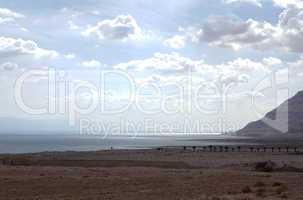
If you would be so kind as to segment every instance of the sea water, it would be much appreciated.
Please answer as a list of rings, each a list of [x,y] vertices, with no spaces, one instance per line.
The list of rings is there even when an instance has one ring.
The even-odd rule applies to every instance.
[[[221,145],[247,143],[240,140],[230,140],[230,138],[226,136],[210,135],[194,135],[157,136],[109,136],[105,137],[101,136],[75,135],[72,134],[68,135],[60,134],[52,135],[22,135],[8,134],[6,135],[0,135],[0,153],[26,153],[50,151],[90,151],[112,149],[146,149],[167,146],[204,146],[214,144]]]

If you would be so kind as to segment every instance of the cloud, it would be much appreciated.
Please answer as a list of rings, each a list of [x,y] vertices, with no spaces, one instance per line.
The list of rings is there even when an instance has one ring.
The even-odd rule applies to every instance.
[[[303,59],[301,59],[303,58],[299,59],[293,62],[285,63],[287,64],[287,68],[291,73],[292,74],[296,76],[297,74],[298,76],[303,73]]]
[[[186,38],[185,36],[175,35],[177,36],[173,36],[173,37],[168,39],[163,42],[164,45],[175,49],[179,49],[184,47],[185,46]]]
[[[1,70],[10,71],[14,70],[18,68],[18,64],[10,62],[7,62],[2,64],[1,63],[0,68]]]
[[[136,21],[132,16],[128,15],[120,15],[113,19],[109,19],[98,22],[95,26],[89,26],[86,30],[82,32],[82,35],[87,37],[90,36],[96,36],[98,39],[103,40],[120,40],[133,39],[137,39],[141,37],[142,35],[142,31]]]
[[[24,32],[28,32],[30,31],[26,28],[22,27],[19,29]]]
[[[290,6],[294,6],[298,7],[303,8],[303,1],[301,0],[271,0],[273,4],[279,7],[286,8]],[[232,4],[236,3],[240,4],[244,3],[254,5],[259,7],[263,7],[262,3],[266,1],[267,0],[221,0],[226,4]]]
[[[292,5],[300,8],[303,8],[303,4],[302,0],[273,0],[274,4],[277,6],[285,8]]]
[[[99,61],[95,60],[90,60],[86,61],[83,61],[82,64],[83,66],[89,68],[100,67],[101,65],[101,63]]]
[[[236,71],[240,73],[250,74],[254,72],[258,72],[267,73],[269,70],[269,65],[265,65],[269,63],[265,63],[264,60],[267,60],[271,58],[267,58],[263,59],[263,62],[256,62],[249,59],[237,58],[237,59],[218,65],[217,64],[217,68],[221,69],[221,71],[227,70],[232,71]],[[274,59],[276,58],[272,58],[270,59]]]
[[[73,54],[67,54],[63,56],[65,57],[65,58],[69,60],[74,59],[76,56]]]
[[[276,58],[271,57],[267,58],[264,58],[262,62],[256,62],[249,59],[238,58],[232,61],[231,61],[216,65],[207,64],[204,60],[195,60],[185,57],[184,57],[177,53],[166,54],[160,53],[155,53],[152,57],[140,60],[132,60],[126,63],[121,63],[115,66],[114,65],[114,69],[137,71],[151,70],[161,72],[179,73],[183,73],[189,71],[202,73],[207,72],[218,72],[228,70],[239,71],[237,72],[243,73],[262,72],[267,73],[269,69],[267,67],[282,63],[283,62]]]
[[[20,18],[24,18],[25,16],[19,13],[14,12],[11,10],[4,8],[0,8],[0,24],[1,24],[9,22],[14,22],[16,18],[17,19]]]
[[[303,7],[299,8],[295,6],[291,6],[287,8],[280,14],[279,19],[279,23],[278,25],[282,31],[282,32],[277,39],[277,40],[281,42],[281,46],[285,49],[289,51],[299,52],[303,52],[303,21]]]
[[[214,81],[218,84],[221,85],[227,85],[243,83],[248,83],[250,77],[246,74],[241,74],[235,71],[228,71],[228,73],[224,73],[219,76],[218,80]]]
[[[4,24],[7,23],[12,22],[15,20],[12,18],[4,18],[0,17],[0,24]]]
[[[251,79],[255,79],[259,77],[262,77],[268,74],[274,69],[275,65],[269,65],[264,61],[269,59],[270,58],[265,58],[261,61],[257,62],[249,59],[239,58],[237,58],[237,59],[220,64],[216,66],[217,74],[213,82],[220,85],[229,85],[234,84],[249,83]]]
[[[270,58],[264,58],[262,62],[257,62],[249,59],[239,58],[237,58],[237,59],[213,66],[216,70],[215,76],[214,77],[212,81],[217,84],[222,85],[226,85],[243,83],[247,83],[252,79],[253,79],[260,76],[257,75],[261,75],[263,76],[271,72],[273,66],[275,65],[269,65],[265,62],[263,61],[269,59]]]
[[[258,48],[265,46],[270,42],[270,38],[278,31],[275,29],[277,28],[266,22],[260,22],[250,19],[245,21],[235,18],[223,16],[213,16],[208,19],[201,27],[192,28],[188,30],[185,30],[184,37],[186,37],[187,42],[194,42],[196,43],[201,42],[205,42],[212,46],[216,46],[235,49],[233,50],[238,50],[245,47],[252,46]]]
[[[24,40],[19,38],[17,39],[9,37],[0,37],[0,57],[3,56],[12,56],[29,55],[33,56],[35,58],[54,58],[58,56],[59,55],[56,51],[44,49],[39,47],[38,44],[33,41],[29,40]]]
[[[24,18],[25,16],[19,13],[17,13],[5,8],[0,8],[0,16],[3,17],[19,18]]]
[[[237,50],[244,48],[252,48],[258,50],[282,50],[292,52],[303,52],[303,8],[292,5],[285,8],[279,16],[278,23],[274,25],[265,21],[262,22],[251,19],[245,21],[237,18],[225,16],[215,16],[211,17],[201,26],[184,29],[182,34],[178,36],[174,36],[166,41],[175,41],[175,38],[183,38],[182,45],[176,47],[182,47],[186,43],[191,42],[198,43],[200,42],[207,43],[211,46],[214,46],[226,48],[230,48]],[[171,47],[175,47],[173,42],[166,42],[165,44]]]
[[[254,5],[260,7],[262,7],[262,3],[260,2],[263,0],[223,0],[223,3],[227,4],[238,3],[246,3]]]
[[[170,73],[175,74],[182,73],[180,74],[190,71],[194,71],[201,70],[208,67],[209,66],[205,65],[203,60],[193,60],[189,58],[184,57],[177,53],[166,54],[160,53],[156,53],[151,57],[146,59],[140,60],[133,60],[126,63],[122,63],[115,66],[114,67],[115,69],[128,70],[138,71],[151,70],[156,71],[160,73],[166,73],[164,74]]]
[[[154,55],[150,58],[139,60],[135,60],[120,64],[115,68],[128,70],[128,73],[131,74],[138,86],[158,86],[164,94],[174,94],[181,91],[187,94],[192,94],[193,91],[198,91],[210,88],[212,93],[215,89],[218,92],[223,92],[229,88],[228,95],[240,92],[247,92],[247,88],[254,87],[259,81],[274,71],[277,65],[286,64],[282,61],[280,63],[278,58],[271,57],[262,59],[258,61],[245,58],[239,58],[218,64],[210,64],[202,60],[194,60],[190,58],[181,56],[175,53],[169,54],[163,54],[157,53],[161,55]],[[184,72],[184,63],[180,60],[187,60],[187,63],[194,71],[190,74]],[[157,59],[157,57],[161,57],[162,55],[164,59]],[[148,75],[142,77],[142,74]]]
[[[272,66],[281,65],[283,63],[280,59],[272,57],[268,57],[270,58],[265,58],[264,57],[263,62],[265,65]]]
[[[276,32],[275,27],[271,26],[268,22],[258,22],[254,20],[250,19],[246,21],[243,21],[236,19],[225,17],[215,17],[209,20],[203,27],[201,32],[196,35],[198,41],[205,41],[215,46],[228,47],[232,48],[236,50],[242,48],[246,46],[255,46],[264,44],[268,43],[267,39],[271,37]]]
[[[114,69],[126,70],[137,78],[136,73],[143,74],[147,74],[152,75],[147,78],[138,78],[137,82],[142,83],[154,83],[159,84],[175,82],[179,83],[189,81],[185,78],[190,74],[190,78],[192,82],[198,83],[204,82],[225,84],[238,83],[246,83],[251,77],[254,78],[266,75],[278,65],[282,63],[279,59],[270,57],[271,58],[265,58],[258,62],[248,59],[240,58],[219,64],[209,64],[202,60],[194,60],[188,57],[184,57],[177,53],[165,54],[159,53],[155,53],[152,57],[140,60],[134,60],[114,66]]]
[[[74,22],[70,20],[67,22],[70,30],[79,30],[80,28],[78,25],[74,24]]]

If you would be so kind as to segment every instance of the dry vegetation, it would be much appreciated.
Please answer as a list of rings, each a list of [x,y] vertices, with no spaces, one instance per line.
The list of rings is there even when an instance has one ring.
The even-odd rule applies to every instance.
[[[106,151],[94,152],[83,152],[45,153],[26,155],[12,155],[0,156],[3,164],[0,168],[0,199],[9,200],[26,199],[39,199],[43,200],[54,199],[60,200],[101,199],[143,199],[152,200],[164,199],[173,200],[178,199],[187,200],[243,200],[274,199],[302,199],[303,184],[301,185],[303,173],[289,169],[301,169],[303,164],[301,155],[285,153],[227,152],[206,152],[175,149],[167,150]],[[266,162],[275,167],[269,171],[261,171],[255,167]]]

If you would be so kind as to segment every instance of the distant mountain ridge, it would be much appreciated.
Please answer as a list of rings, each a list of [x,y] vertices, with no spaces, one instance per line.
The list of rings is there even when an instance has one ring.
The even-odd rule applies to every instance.
[[[303,91],[300,91],[294,96],[283,103],[277,108],[266,114],[265,117],[257,121],[250,123],[242,129],[236,132],[237,135],[244,136],[266,136],[275,134],[279,134],[283,133],[282,129],[278,128],[267,122],[274,119],[274,125],[281,125],[285,124],[287,128],[286,133],[301,134],[303,135]],[[285,119],[279,119],[278,115],[283,116],[287,116],[286,122]]]

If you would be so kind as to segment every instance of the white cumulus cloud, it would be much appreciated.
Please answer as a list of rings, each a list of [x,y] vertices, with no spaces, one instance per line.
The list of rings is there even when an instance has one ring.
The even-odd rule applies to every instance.
[[[91,26],[89,27],[84,31],[82,33],[83,36],[96,36],[98,39],[103,40],[103,39],[108,40],[119,40],[132,39],[136,39],[140,38],[142,34],[142,30],[141,29],[134,18],[132,16],[128,15],[120,15],[113,19],[109,19],[98,22],[95,26]]]
[[[100,67],[101,65],[101,63],[99,61],[95,60],[86,60],[88,61],[83,61],[82,64],[83,66],[89,68]]]
[[[0,24],[6,23],[8,22],[12,22],[19,18],[24,18],[25,16],[19,13],[18,13],[6,8],[0,8]]]
[[[70,20],[67,22],[70,30],[77,30],[81,28],[72,21]]]
[[[289,6],[294,6],[303,8],[303,1],[301,0],[270,0],[274,3],[273,4],[279,7],[285,8]],[[254,5],[259,7],[263,7],[263,5],[262,4],[268,0],[221,0],[224,2],[222,3],[229,4],[237,3],[239,4],[244,3]]]
[[[18,64],[10,62],[6,62],[0,65],[0,69],[8,71],[10,71],[14,70],[18,68]]]
[[[297,7],[303,8],[303,1],[301,0],[273,0],[274,4],[280,7],[284,7],[285,8],[289,6],[293,5]]]
[[[264,64],[269,66],[273,66],[280,65],[283,63],[279,58],[271,57],[267,57],[269,58],[264,58],[263,61]]]
[[[76,56],[73,54],[72,53],[64,55],[65,58],[69,60],[74,59]]]
[[[0,37],[0,57],[3,56],[13,56],[26,55],[30,55],[36,58],[54,58],[58,56],[59,55],[56,51],[45,49],[39,47],[38,44],[33,41],[29,40],[25,40],[18,38],[19,39],[8,37]]]
[[[257,21],[252,19],[244,20],[232,17],[224,16],[214,16],[210,18],[200,26],[193,27],[183,30],[183,33],[178,36],[174,36],[166,41],[175,41],[175,38],[183,38],[182,42],[186,43],[191,42],[197,43],[202,42],[207,43],[211,46],[216,46],[238,50],[244,48],[252,48],[258,50],[283,50],[293,52],[303,52],[303,8],[294,5],[286,7],[279,16],[277,25],[264,21]],[[174,42],[166,42],[166,44],[174,48]],[[183,44],[178,46],[183,47]]]
[[[275,58],[265,58],[259,62],[243,58],[239,58],[218,64],[211,64],[207,63],[203,60],[195,60],[181,55],[177,53],[165,54],[159,53],[155,53],[152,57],[139,60],[134,60],[114,66],[114,69],[126,70],[131,73],[134,73],[134,78],[136,73],[144,73],[148,71],[153,76],[143,80],[139,80],[139,82],[144,82],[163,83],[168,81],[171,82],[179,82],[185,80],[184,77],[188,76],[190,71],[192,75],[189,77],[197,83],[202,82],[208,82],[224,84],[239,83],[246,83],[249,79],[266,75],[278,64],[280,64],[279,59]]]
[[[246,3],[254,5],[260,7],[262,7],[262,3],[260,2],[263,0],[224,0],[222,1],[226,4],[239,3]]]
[[[185,36],[175,35],[177,36],[173,36],[173,37],[168,39],[163,42],[164,45],[170,47],[174,48],[175,49],[179,49],[184,47],[185,46],[186,38]]]
[[[160,53],[156,53],[151,57],[146,59],[138,60],[132,60],[126,63],[122,63],[115,66],[114,67],[115,69],[128,70],[140,71],[149,70],[154,70],[160,73],[170,73],[174,74],[183,73],[190,71],[196,71],[199,69],[207,68],[208,66],[204,64],[204,60],[193,60],[189,58],[181,56],[180,54],[176,53],[166,54]]]

